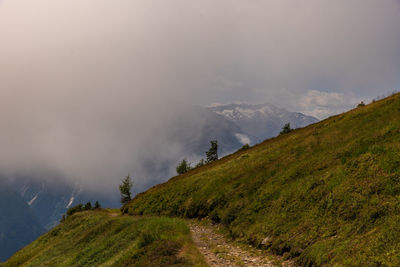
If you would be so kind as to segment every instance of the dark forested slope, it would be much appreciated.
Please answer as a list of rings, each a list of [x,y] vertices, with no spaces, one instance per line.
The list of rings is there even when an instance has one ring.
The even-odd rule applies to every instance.
[[[19,249],[20,249],[34,240],[41,234],[45,231],[44,230],[34,216],[30,208],[22,198],[7,185],[2,181],[0,179],[0,257],[0,261],[4,261]]]

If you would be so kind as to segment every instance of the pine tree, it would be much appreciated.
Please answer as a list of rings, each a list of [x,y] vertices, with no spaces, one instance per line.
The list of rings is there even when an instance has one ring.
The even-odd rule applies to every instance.
[[[93,209],[100,209],[101,207],[100,203],[97,201],[96,201]]]
[[[91,202],[87,202],[85,206],[84,207],[85,210],[91,210],[92,208]]]
[[[291,123],[289,123],[285,124],[282,128],[282,132],[281,130],[280,134],[285,134],[290,132],[294,129],[291,129],[290,124]]]
[[[130,176],[131,175],[128,175],[122,180],[122,184],[118,186],[121,194],[121,198],[120,200],[123,205],[131,201],[131,189],[133,185],[133,182]]]
[[[183,159],[178,165],[176,168],[176,172],[179,174],[183,174],[187,172],[191,169],[191,163],[189,162],[185,159]]]
[[[217,140],[214,140],[210,141],[210,147],[209,151],[206,152],[206,163],[209,163],[218,160],[218,144]]]

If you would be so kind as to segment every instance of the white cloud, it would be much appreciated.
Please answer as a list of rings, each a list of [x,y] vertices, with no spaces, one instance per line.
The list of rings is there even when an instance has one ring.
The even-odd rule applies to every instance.
[[[241,144],[245,145],[246,144],[251,144],[251,140],[250,139],[247,135],[238,133],[236,133],[235,136]]]
[[[351,94],[340,93],[336,92],[324,92],[316,90],[309,90],[306,94],[300,97],[299,102],[299,110],[305,113],[316,117],[322,119],[334,114],[336,114],[347,110],[353,107],[362,100],[356,97]]]

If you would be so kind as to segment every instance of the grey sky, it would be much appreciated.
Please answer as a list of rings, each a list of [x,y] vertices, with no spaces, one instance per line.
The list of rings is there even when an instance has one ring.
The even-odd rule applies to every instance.
[[[135,168],[146,140],[158,140],[160,147],[165,140],[154,134],[173,115],[183,112],[178,103],[206,105],[217,102],[268,102],[296,111],[302,111],[322,118],[349,108],[361,100],[368,100],[397,89],[400,85],[400,10],[398,1],[386,0],[309,0],[305,1],[289,0],[206,0],[198,1],[176,0],[163,1],[147,0],[1,0],[0,5],[0,121],[2,127],[0,139],[3,148],[0,154],[0,168],[9,171],[42,167],[55,168],[69,176],[92,177],[104,181],[130,171]],[[165,148],[157,155],[178,153],[181,148],[174,146]]]

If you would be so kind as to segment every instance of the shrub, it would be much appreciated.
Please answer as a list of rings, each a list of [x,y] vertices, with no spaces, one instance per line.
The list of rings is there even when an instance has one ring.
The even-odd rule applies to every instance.
[[[67,212],[67,216],[70,216],[74,214],[75,213],[83,211],[84,209],[82,204],[79,204],[75,206],[68,209]]]
[[[239,149],[236,151],[239,152],[246,150],[250,148],[249,144],[246,144],[244,145]]]
[[[365,105],[366,104],[362,101],[356,106],[359,107],[364,107]]]

